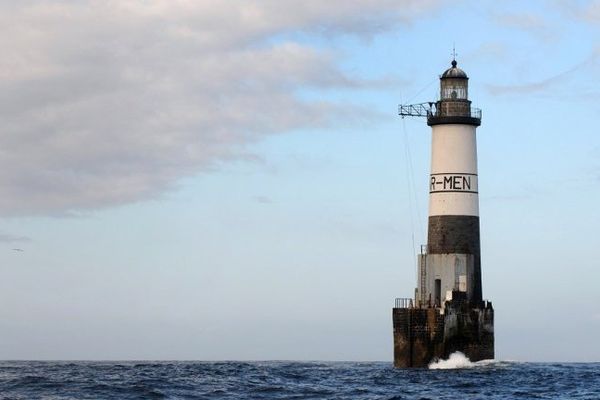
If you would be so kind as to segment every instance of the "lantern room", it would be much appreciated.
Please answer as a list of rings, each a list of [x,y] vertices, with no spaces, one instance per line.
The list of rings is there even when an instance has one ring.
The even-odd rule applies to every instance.
[[[479,126],[481,122],[481,110],[471,107],[471,102],[468,98],[468,76],[462,69],[458,68],[456,60],[453,60],[450,67],[440,76],[440,98],[435,104],[431,103],[431,109],[428,115],[428,125],[432,126],[442,124],[463,124]]]
[[[467,100],[468,98],[468,78],[466,74],[462,69],[458,68],[456,60],[452,60],[452,67],[445,71],[440,78],[441,84],[440,100],[444,101]]]

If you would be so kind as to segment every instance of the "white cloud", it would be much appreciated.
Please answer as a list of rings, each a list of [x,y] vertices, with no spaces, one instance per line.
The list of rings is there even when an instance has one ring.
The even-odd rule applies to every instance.
[[[0,243],[17,243],[30,242],[31,238],[25,236],[21,236],[3,233],[0,233]]]
[[[557,34],[556,30],[557,28],[550,25],[544,18],[537,14],[521,13],[511,13],[509,14],[493,14],[494,21],[502,26],[513,29],[518,29],[533,35],[540,39],[548,42],[556,39]]]
[[[0,215],[59,214],[126,203],[155,197],[174,185],[181,177],[209,168],[219,161],[244,155],[243,146],[266,135],[298,128],[323,126],[344,112],[342,105],[302,101],[294,94],[298,88],[353,87],[364,83],[341,74],[333,54],[282,37],[293,32],[370,35],[408,21],[435,6],[434,1],[278,1],[157,0],[153,1],[62,1],[48,2],[22,1],[0,4],[0,49],[0,117],[3,123],[0,138]]]
[[[600,18],[600,1],[596,0],[589,0],[584,2],[562,1],[558,1],[557,4],[560,7],[561,11],[567,15],[577,18],[577,19],[591,23],[595,26]]]
[[[486,88],[491,95],[518,95],[536,93],[544,93],[553,87],[569,83],[568,79],[573,76],[574,73],[586,68],[594,67],[600,54],[600,50],[596,49],[592,54],[582,61],[565,70],[553,75],[537,81],[510,85],[500,85],[490,84],[486,85]]]

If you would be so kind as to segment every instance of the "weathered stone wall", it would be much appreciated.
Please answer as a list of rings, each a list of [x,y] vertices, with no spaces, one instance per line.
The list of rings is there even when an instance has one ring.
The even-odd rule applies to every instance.
[[[394,363],[396,367],[403,367],[426,366],[438,354],[443,351],[444,323],[444,316],[439,314],[439,308],[393,308],[393,314],[394,336]]]
[[[494,312],[490,303],[488,307],[478,308],[470,308],[466,304],[448,302],[446,308],[444,332],[444,358],[457,351],[464,353],[471,361],[476,361],[494,358]]]
[[[493,307],[489,306],[480,308],[471,308],[466,302],[458,301],[446,302],[445,314],[441,315],[440,308],[393,308],[394,343],[394,366],[399,367],[425,367],[432,361],[438,358],[446,358],[454,352],[461,351],[472,361],[494,358]]]

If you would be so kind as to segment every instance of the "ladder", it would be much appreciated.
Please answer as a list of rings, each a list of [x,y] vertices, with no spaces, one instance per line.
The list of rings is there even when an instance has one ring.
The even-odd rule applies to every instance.
[[[423,252],[423,245],[422,247],[420,257],[420,290],[419,288],[420,296],[420,303],[421,305],[425,304],[426,298],[426,286],[427,288],[426,281],[427,274],[426,267],[426,261],[427,259],[426,252],[427,251]]]

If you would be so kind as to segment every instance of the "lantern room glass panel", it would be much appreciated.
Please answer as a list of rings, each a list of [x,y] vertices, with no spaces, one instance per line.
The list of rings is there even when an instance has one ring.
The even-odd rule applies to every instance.
[[[468,100],[468,79],[443,79],[441,82],[441,100]]]

